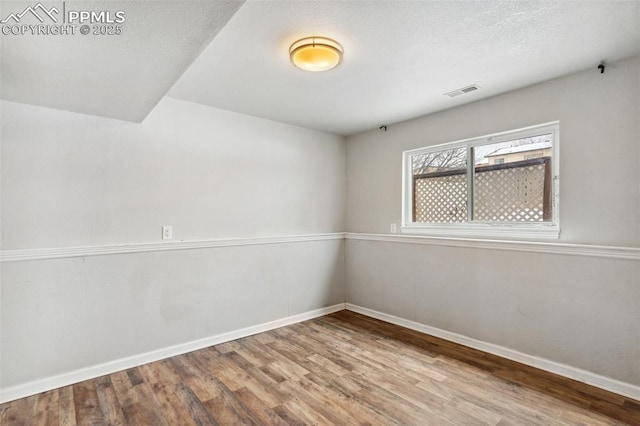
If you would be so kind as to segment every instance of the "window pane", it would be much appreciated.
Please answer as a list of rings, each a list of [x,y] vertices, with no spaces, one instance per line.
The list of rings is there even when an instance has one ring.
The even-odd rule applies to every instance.
[[[467,221],[467,152],[466,148],[453,149],[412,156],[414,199],[413,222],[426,223],[463,223]]]
[[[552,221],[552,184],[551,180],[552,134],[548,134],[528,138],[474,147],[474,185],[473,220],[478,221],[503,222],[539,222]]]

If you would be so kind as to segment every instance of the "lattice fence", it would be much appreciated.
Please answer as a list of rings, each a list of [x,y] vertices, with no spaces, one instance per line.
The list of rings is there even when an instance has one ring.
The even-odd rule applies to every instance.
[[[544,204],[545,163],[520,167],[505,168],[476,173],[474,192],[474,220],[481,221],[522,222],[544,222]]]
[[[458,223],[467,221],[467,180],[465,172],[462,171],[457,174],[423,178],[418,178],[414,180],[415,203],[414,206],[414,221],[426,223]]]
[[[550,157],[475,168],[473,221],[518,222],[541,222],[551,220]],[[424,223],[459,223],[467,221],[467,176],[464,170],[445,173],[439,172],[414,176],[414,221]]]

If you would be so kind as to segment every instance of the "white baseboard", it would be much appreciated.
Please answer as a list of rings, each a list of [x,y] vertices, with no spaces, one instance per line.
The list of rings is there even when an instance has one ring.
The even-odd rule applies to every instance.
[[[17,399],[102,376],[152,362],[168,358],[211,346],[245,337],[329,314],[345,309],[345,303],[341,303],[331,306],[317,309],[261,324],[169,347],[89,367],[7,388],[0,390],[0,404]]]
[[[437,328],[349,303],[340,303],[335,305],[318,309],[230,332],[145,353],[78,370],[0,390],[0,403],[6,402],[87,380],[200,349],[322,316],[345,309],[463,345],[531,366],[610,391],[640,401],[640,387],[603,376],[587,371],[541,358]]]
[[[346,309],[358,313],[387,322],[476,349],[562,376],[588,384],[612,392],[640,401],[640,387],[603,376],[584,370],[531,355],[501,346],[474,339],[466,336],[429,326],[416,322],[349,303],[346,303]]]

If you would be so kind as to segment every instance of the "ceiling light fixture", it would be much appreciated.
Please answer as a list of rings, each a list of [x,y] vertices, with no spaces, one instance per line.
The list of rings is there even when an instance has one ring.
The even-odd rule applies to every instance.
[[[339,43],[329,38],[312,36],[314,37],[308,37],[298,40],[292,44],[289,50],[290,58],[291,62],[298,68],[308,71],[316,72],[329,70],[337,66],[341,61],[343,53],[343,48]]]

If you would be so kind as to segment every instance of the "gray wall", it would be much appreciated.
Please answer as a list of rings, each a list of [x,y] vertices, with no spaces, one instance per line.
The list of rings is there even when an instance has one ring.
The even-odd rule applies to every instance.
[[[173,225],[174,241],[291,236],[343,232],[345,185],[345,145],[342,137],[165,98],[141,125],[2,101],[2,249],[6,254],[16,250],[37,253],[38,249],[149,243],[160,243],[162,225]],[[340,239],[239,246],[11,262],[2,262],[0,274],[0,387],[6,389],[104,363],[252,326],[344,302],[344,242]]]
[[[640,263],[634,260],[458,247],[435,245],[377,241],[346,240],[347,277],[347,302],[588,371],[640,386]],[[640,60],[636,58],[609,65],[603,75],[593,69],[436,114],[390,126],[387,132],[374,131],[347,138],[347,231],[355,233],[388,234],[390,222],[399,222],[401,205],[401,154],[404,150],[560,120],[560,210],[561,242],[640,248]]]
[[[399,222],[401,215],[401,151],[484,135],[559,120],[560,124],[560,211],[561,242],[638,247],[640,243],[640,144],[640,59],[637,58],[609,65],[603,75],[596,68],[583,72],[413,120],[389,126],[387,133],[376,130],[347,138],[348,193],[347,198],[347,228],[348,232],[387,233],[391,222]]]
[[[2,386],[7,388],[136,355],[237,330],[344,302],[343,242],[338,240],[128,254],[7,263],[3,265],[3,278],[1,291],[3,323],[2,338]]]
[[[640,306],[640,261],[486,249],[375,241],[346,240],[347,302],[454,333],[635,385],[640,385]]]
[[[341,137],[173,99],[165,98],[142,124],[125,122],[6,102],[2,103],[2,250],[148,242],[160,241],[162,225],[172,225],[174,240],[292,235],[343,231],[344,211],[345,147]]]

